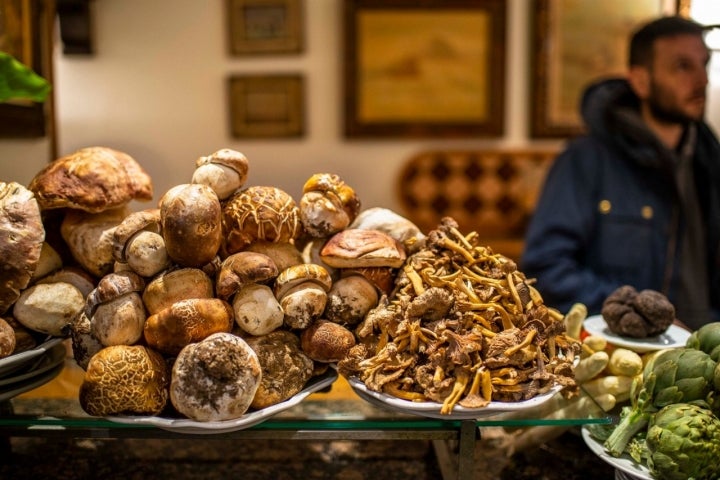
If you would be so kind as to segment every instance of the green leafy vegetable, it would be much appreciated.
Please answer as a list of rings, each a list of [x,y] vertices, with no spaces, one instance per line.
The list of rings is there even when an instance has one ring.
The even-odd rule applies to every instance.
[[[691,334],[686,343],[687,347],[703,351],[709,354],[713,360],[717,362],[720,361],[720,322],[713,322],[704,325]]]
[[[45,79],[38,75],[31,69],[17,60],[12,56],[5,52],[0,52],[0,102],[5,102],[9,100],[29,100],[37,102],[44,102],[50,91],[50,84]]]

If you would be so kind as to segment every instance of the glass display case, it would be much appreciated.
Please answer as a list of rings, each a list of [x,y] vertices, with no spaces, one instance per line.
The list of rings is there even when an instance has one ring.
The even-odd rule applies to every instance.
[[[0,385],[0,431],[4,440],[3,449],[10,450],[12,445],[7,439],[14,437],[46,437],[102,439],[125,438],[164,439],[186,439],[200,436],[204,439],[272,439],[303,440],[427,440],[432,442],[444,478],[468,479],[472,477],[475,446],[485,427],[500,426],[511,428],[544,425],[576,426],[592,423],[609,423],[610,418],[591,402],[582,402],[590,408],[567,408],[583,399],[582,395],[569,400],[559,393],[521,409],[469,418],[465,415],[448,415],[448,419],[383,407],[382,401],[367,401],[343,377],[331,376],[298,398],[266,414],[259,412],[224,428],[195,430],[172,424],[147,423],[140,418],[98,418],[87,415],[79,405],[78,394],[83,372],[71,358],[66,344],[60,344],[49,349],[45,360],[5,377],[5,385]],[[15,383],[7,378],[21,378]],[[34,376],[31,371],[44,370]]]

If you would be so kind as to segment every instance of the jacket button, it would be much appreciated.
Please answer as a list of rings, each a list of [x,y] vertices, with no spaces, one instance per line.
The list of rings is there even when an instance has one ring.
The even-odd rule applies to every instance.
[[[601,214],[608,214],[611,210],[611,206],[612,208],[611,202],[605,199],[600,201],[598,205],[598,209]]]
[[[645,205],[647,206],[643,206],[641,210],[641,214],[644,219],[651,219],[653,216],[653,208],[650,206]]]

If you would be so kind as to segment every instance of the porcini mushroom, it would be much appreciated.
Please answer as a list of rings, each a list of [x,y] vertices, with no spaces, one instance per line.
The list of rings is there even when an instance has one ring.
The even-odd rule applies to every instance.
[[[357,215],[360,209],[360,202],[354,190],[348,185],[336,174],[318,173],[310,177],[303,186],[303,193],[300,200],[299,207],[300,218],[305,231],[314,238],[325,238],[348,227]]]
[[[217,151],[207,156],[201,156],[196,161],[196,167],[193,173],[191,183],[200,184],[205,184],[213,190],[221,201],[226,199],[246,183],[248,172],[248,159],[241,153],[231,149],[226,148]]]
[[[213,282],[209,276],[200,269],[194,268],[180,268],[162,272],[147,283],[142,295],[145,306],[150,314],[154,314],[181,300],[193,298],[214,298],[214,289]]]
[[[221,205],[218,198],[214,191],[206,185],[200,184],[182,184],[173,187],[164,194],[160,201],[160,216],[162,233],[168,256],[180,266],[189,267],[200,267],[212,261],[219,252],[222,241]]]
[[[161,224],[160,210],[156,208],[129,213],[115,229],[113,233],[113,256],[116,261],[122,264],[126,264],[134,271],[144,277],[151,277],[170,266],[170,261],[161,230]]]
[[[125,271],[127,272],[111,273],[105,276],[98,282],[98,286],[87,296],[84,313],[90,319],[90,329],[93,336],[104,346],[119,345],[132,345],[142,338],[146,314],[140,293],[145,285],[144,281],[135,272]]]
[[[299,264],[288,268],[282,271],[275,280],[274,289],[275,296],[278,300],[285,315],[284,322],[289,328],[300,329],[307,328],[311,323],[322,315],[325,309],[327,300],[327,292],[331,290],[332,280],[329,273],[322,266],[314,264]]]

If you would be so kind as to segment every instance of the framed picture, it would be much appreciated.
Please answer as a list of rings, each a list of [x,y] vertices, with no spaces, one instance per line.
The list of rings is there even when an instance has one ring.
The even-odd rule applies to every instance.
[[[53,3],[46,0],[32,2],[25,0],[0,0],[0,51],[6,52],[41,76],[52,83],[52,38],[54,15]],[[0,138],[31,138],[49,136],[54,144],[54,121],[52,93],[44,104],[21,100],[0,103]]]
[[[304,133],[304,82],[301,75],[259,75],[257,76],[232,76],[229,80],[230,114],[231,133],[233,137],[242,138],[301,137]]]
[[[227,15],[229,22],[229,40],[230,54],[239,56],[246,55],[286,53],[300,53],[303,48],[302,9],[302,0],[227,0]]]
[[[531,80],[531,115],[530,136],[536,138],[571,137],[584,132],[579,112],[580,97],[588,84],[604,76],[623,75],[626,70],[628,40],[631,33],[639,24],[662,14],[676,13],[677,0],[602,0],[535,0],[531,14],[533,24]]]
[[[346,137],[489,137],[502,135],[504,126],[506,6],[505,0],[344,0],[344,133]]]

